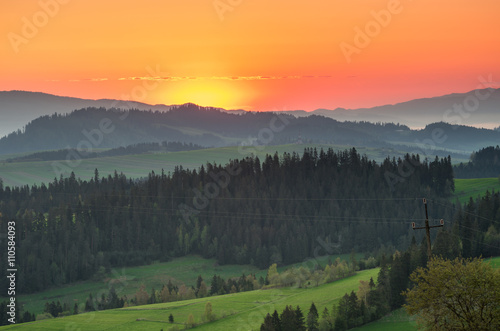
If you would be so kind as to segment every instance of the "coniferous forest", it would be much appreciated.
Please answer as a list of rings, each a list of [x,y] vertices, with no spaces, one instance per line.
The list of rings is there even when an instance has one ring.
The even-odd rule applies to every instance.
[[[274,263],[285,265],[303,260],[316,254],[362,252],[372,252],[382,247],[407,248],[415,234],[411,228],[411,221],[424,221],[421,196],[436,202],[430,212],[431,218],[456,221],[456,234],[468,237],[459,248],[466,255],[494,253],[480,251],[492,247],[474,244],[482,238],[466,228],[488,231],[491,226],[486,220],[470,217],[479,208],[496,220],[500,203],[498,194],[490,195],[483,207],[473,202],[458,216],[455,208],[446,202],[453,190],[453,173],[450,159],[421,160],[417,155],[408,155],[403,159],[386,159],[381,165],[362,156],[354,149],[343,151],[306,149],[303,154],[268,155],[264,160],[253,157],[230,161],[227,165],[208,164],[193,171],[179,167],[172,173],[151,174],[143,180],[131,180],[116,172],[114,176],[100,177],[97,168],[93,179],[81,180],[73,176],[56,179],[47,185],[13,188],[0,186],[1,222],[16,221],[17,253],[19,268],[18,290],[22,293],[31,293],[52,286],[88,279],[101,268],[147,264],[155,260],[165,261],[173,257],[194,254],[216,258],[219,264],[253,264],[263,269]],[[459,241],[450,231],[450,244],[443,244],[447,250]],[[497,237],[494,226],[489,232],[493,241]]]
[[[496,147],[492,146],[487,147],[473,153],[472,154],[468,163],[461,163],[454,167],[454,172],[457,178],[477,178],[494,177],[498,177],[500,173],[500,147],[497,145]]]

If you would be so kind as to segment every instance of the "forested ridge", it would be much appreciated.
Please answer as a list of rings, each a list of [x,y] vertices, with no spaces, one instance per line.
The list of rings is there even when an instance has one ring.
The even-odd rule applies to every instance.
[[[45,115],[33,120],[20,129],[0,139],[0,154],[9,154],[73,148],[83,149],[102,148],[114,148],[133,144],[157,142],[166,140],[197,144],[207,147],[233,146],[237,143],[252,141],[261,144],[287,144],[302,141],[306,143],[329,144],[383,148],[395,148],[407,145],[413,149],[406,149],[415,153],[434,155],[448,155],[446,150],[453,150],[457,153],[469,153],[486,145],[496,144],[500,139],[500,132],[440,122],[431,124],[420,130],[411,130],[408,126],[392,123],[342,122],[323,116],[313,115],[297,118],[291,115],[266,112],[245,112],[240,114],[225,112],[217,108],[203,107],[193,104],[186,104],[178,106],[174,106],[167,112],[99,108],[91,107],[74,110],[68,114]]]
[[[492,146],[487,147],[471,154],[469,163],[461,163],[454,167],[454,172],[457,178],[475,178],[496,177],[500,176],[500,147],[497,145],[496,147]]]
[[[150,174],[146,180],[133,181],[120,174],[100,178],[97,170],[94,178],[83,181],[72,176],[55,180],[47,185],[13,188],[0,186],[0,203],[2,227],[10,220],[16,220],[17,260],[19,264],[19,290],[24,293],[41,290],[47,287],[89,278],[102,266],[108,269],[113,266],[138,265],[193,253],[216,258],[220,264],[236,263],[240,264],[251,263],[265,269],[272,263],[289,264],[314,255],[320,241],[336,247],[338,252],[371,251],[383,245],[396,246],[408,244],[411,239],[410,219],[422,219],[421,201],[414,198],[425,196],[431,199],[439,199],[451,193],[453,180],[450,159],[421,161],[418,156],[406,156],[406,163],[414,164],[411,176],[392,185],[387,182],[387,173],[397,174],[405,160],[388,159],[380,165],[359,155],[355,149],[340,152],[306,149],[303,154],[268,155],[263,161],[251,157],[231,161],[227,166],[208,164],[196,170],[177,169],[171,174]],[[220,175],[230,169],[236,170],[229,178],[227,185],[218,182]],[[219,186],[217,195],[211,189],[217,182]],[[200,206],[200,195],[207,205]]]

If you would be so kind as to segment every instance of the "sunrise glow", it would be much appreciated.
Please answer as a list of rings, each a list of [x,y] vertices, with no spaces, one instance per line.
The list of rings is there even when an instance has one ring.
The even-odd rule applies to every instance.
[[[278,1],[254,0],[228,1],[186,0],[113,1],[41,0],[37,1],[10,1],[1,5],[0,22],[2,73],[0,77],[0,90],[27,90],[92,99],[129,97],[133,100],[150,103],[176,104],[190,102],[206,106],[255,110],[296,109],[313,110],[317,108],[366,107],[471,90],[477,87],[479,76],[492,74],[497,80],[500,75],[500,21],[497,16],[500,11],[500,2],[494,0],[460,1],[403,0],[351,1],[298,0]]]

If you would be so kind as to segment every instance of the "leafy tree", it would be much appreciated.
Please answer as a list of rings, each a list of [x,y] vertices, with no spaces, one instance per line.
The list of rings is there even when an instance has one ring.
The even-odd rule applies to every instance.
[[[164,285],[160,293],[160,298],[161,302],[167,302],[172,301],[171,298],[171,294],[167,286]]]
[[[137,305],[143,305],[147,304],[149,300],[149,296],[145,289],[145,285],[141,285],[138,291],[136,292],[135,299]]]
[[[281,281],[280,276],[277,270],[277,265],[278,264],[274,263],[269,267],[267,274],[267,279],[270,285],[280,285]]]
[[[208,294],[208,289],[204,281],[202,281],[200,286],[197,292],[197,297],[202,298],[207,296]]]
[[[364,301],[365,305],[367,303],[367,299],[369,291],[371,290],[371,286],[369,282],[363,280],[359,280],[360,284],[358,290],[357,295],[359,299],[359,300]],[[371,278],[370,280],[372,284],[373,283],[373,279]]]
[[[213,314],[212,305],[210,301],[208,301],[205,306],[205,309],[203,317],[205,321],[211,322],[215,320],[215,315]]]
[[[458,258],[449,261],[440,257],[431,259],[426,268],[419,268],[411,274],[410,279],[416,285],[410,290],[404,292],[407,299],[406,309],[412,315],[418,315],[419,322],[429,330],[500,330],[500,273],[479,258],[470,259]]]
[[[186,324],[187,327],[190,328],[194,327],[195,326],[195,322],[193,314],[189,314]]]

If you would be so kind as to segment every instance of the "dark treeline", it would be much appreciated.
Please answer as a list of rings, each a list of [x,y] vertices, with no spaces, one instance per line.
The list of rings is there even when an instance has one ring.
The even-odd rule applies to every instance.
[[[172,142],[165,141],[158,143],[142,143],[121,147],[111,149],[106,151],[98,152],[94,152],[85,150],[69,149],[63,149],[55,151],[49,151],[39,152],[6,160],[7,162],[40,161],[63,160],[67,159],[68,155],[77,155],[81,158],[86,159],[90,158],[105,157],[118,156],[136,154],[141,154],[153,152],[168,152],[187,151],[203,149],[204,147],[192,143]]]
[[[442,231],[438,235],[437,247],[433,247],[434,254],[441,255],[446,258],[451,259],[460,255],[466,258],[483,256],[482,257],[500,256],[500,196],[499,192],[486,192],[485,195],[474,200],[470,198],[469,202],[459,207],[455,217],[455,221],[450,231]]]
[[[498,177],[500,174],[500,148],[498,145],[495,147],[491,146],[482,149],[477,152],[472,153],[471,157],[469,162],[465,164],[461,163],[454,167],[454,173],[457,178],[477,178]]]
[[[14,311],[11,311],[9,307],[10,302],[11,301],[8,300],[0,302],[0,326],[13,324],[12,323],[13,320],[16,323],[23,323],[33,321],[36,319],[36,316],[28,311],[21,311],[19,305],[16,305]]]
[[[293,308],[291,305],[287,305],[285,309],[279,315],[276,309],[272,315],[267,314],[262,325],[260,329],[262,331],[276,331],[280,330],[303,331],[307,331],[306,322],[304,316],[300,307]],[[312,308],[313,312],[310,311],[311,316],[314,315],[314,309],[316,309],[313,302],[312,306],[315,308]],[[315,316],[317,320],[317,310]]]
[[[51,286],[87,279],[103,268],[146,264],[156,260],[165,261],[172,257],[198,253],[207,258],[216,258],[219,263],[253,264],[264,269],[274,263],[280,265],[298,262],[319,253],[341,253],[373,251],[381,247],[408,247],[412,235],[409,220],[423,220],[423,211],[420,196],[435,201],[448,197],[454,187],[450,158],[429,162],[407,154],[405,160],[387,159],[380,165],[359,155],[355,149],[340,152],[306,149],[303,154],[268,155],[262,162],[256,156],[232,161],[227,166],[208,164],[196,170],[186,170],[179,167],[171,174],[150,174],[146,180],[133,181],[120,174],[101,178],[96,170],[95,177],[87,181],[70,177],[57,179],[47,185],[13,188],[0,186],[0,204],[2,229],[8,220],[16,220],[16,260],[19,270],[17,284],[19,293],[39,291]],[[439,209],[439,218],[452,219],[453,209]],[[1,259],[0,267],[6,271],[6,259]],[[431,217],[438,212],[435,207],[431,212]]]

